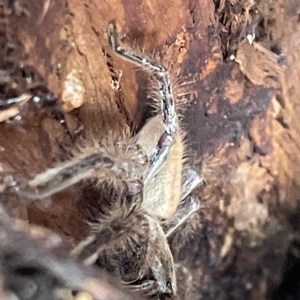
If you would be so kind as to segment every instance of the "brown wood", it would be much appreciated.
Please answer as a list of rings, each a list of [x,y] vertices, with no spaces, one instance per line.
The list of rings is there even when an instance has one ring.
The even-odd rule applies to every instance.
[[[72,0],[60,1],[56,0],[24,1],[19,4],[27,9],[4,17],[0,33],[7,36],[11,42],[23,44],[22,59],[40,73],[49,89],[63,100],[62,93],[67,76],[75,76],[84,90],[81,107],[66,114],[70,135],[55,118],[33,108],[28,110],[20,124],[0,124],[0,166],[3,173],[25,178],[32,176],[61,160],[66,159],[82,138],[89,140],[105,138],[110,130],[120,132],[125,128],[139,128],[147,115],[145,100],[147,80],[133,68],[113,56],[106,40],[106,29],[109,22],[114,19],[125,34],[124,43],[162,58],[177,83],[175,87],[178,102],[183,108],[183,120],[191,153],[195,153],[191,163],[201,163],[205,184],[198,192],[202,205],[198,227],[191,241],[180,251],[173,245],[176,260],[182,262],[193,273],[195,289],[193,299],[287,299],[282,281],[285,269],[294,261],[291,267],[295,280],[299,280],[299,257],[294,254],[299,238],[299,201],[300,127],[299,123],[300,75],[299,57],[300,37],[299,16],[300,6],[297,0],[263,0],[257,5],[253,1],[172,0],[124,1]],[[76,241],[82,236],[84,227],[83,217],[71,192],[66,191],[47,201],[32,204],[7,194],[7,203],[13,216],[54,230]],[[256,28],[256,41],[251,45],[242,38],[251,27]],[[112,88],[112,83],[122,71],[119,91]],[[287,285],[287,293],[293,293],[293,285]],[[83,131],[76,135],[76,130],[83,126]]]

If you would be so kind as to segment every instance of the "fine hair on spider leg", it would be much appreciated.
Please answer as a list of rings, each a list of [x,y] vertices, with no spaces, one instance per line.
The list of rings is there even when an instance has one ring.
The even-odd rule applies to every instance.
[[[78,152],[71,161],[63,163],[38,175],[24,184],[20,184],[11,179],[11,175],[6,177],[7,186],[11,188],[20,195],[30,199],[41,199],[50,196],[67,188],[85,179],[96,177],[103,181],[111,176],[115,176],[117,178],[124,179],[130,193],[134,195],[141,192],[141,183],[143,179],[142,170],[147,166],[147,159],[142,155],[138,147],[126,145],[119,143],[110,148],[92,147],[86,148],[82,153]],[[116,157],[107,153],[115,153]],[[102,176],[98,175],[103,172]]]

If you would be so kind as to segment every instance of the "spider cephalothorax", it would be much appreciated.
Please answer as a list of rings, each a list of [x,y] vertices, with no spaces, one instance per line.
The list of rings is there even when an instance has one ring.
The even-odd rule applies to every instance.
[[[44,198],[80,182],[91,185],[99,199],[99,211],[95,205],[91,209],[90,213],[92,217],[89,234],[73,250],[72,255],[88,266],[97,263],[121,277],[134,291],[141,290],[148,294],[156,293],[163,294],[176,294],[177,288],[175,269],[173,257],[168,244],[168,237],[198,209],[198,201],[189,195],[194,188],[200,183],[201,179],[196,172],[187,168],[184,164],[184,144],[176,111],[172,90],[171,81],[167,70],[154,60],[144,57],[133,51],[124,49],[120,44],[115,25],[111,23],[108,28],[109,41],[114,53],[122,59],[134,64],[150,74],[157,84],[155,91],[159,114],[149,119],[141,130],[134,137],[128,136],[125,132],[123,141],[100,142],[92,147],[87,147],[79,152],[70,160],[44,172],[25,184],[16,183],[13,188],[18,194],[31,198]],[[89,195],[83,191],[82,196],[85,203],[89,203]],[[136,263],[125,264],[131,256],[137,259]]]

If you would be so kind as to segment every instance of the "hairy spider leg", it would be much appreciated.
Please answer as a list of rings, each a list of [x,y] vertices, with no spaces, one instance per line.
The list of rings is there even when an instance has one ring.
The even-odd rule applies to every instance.
[[[192,285],[192,276],[188,270],[187,268],[180,264],[174,264],[174,268],[176,273],[176,277],[178,289],[178,294],[180,295],[177,295],[176,299],[186,300],[190,298],[182,297],[183,298],[177,297],[180,296],[184,295],[188,295],[191,293]],[[157,293],[157,283],[153,280],[148,280],[140,284],[134,284],[130,285],[129,290],[133,292],[140,292],[144,295],[148,297],[152,297],[156,295]]]
[[[194,191],[203,181],[203,180],[195,170],[190,168],[186,170],[185,174],[183,174],[183,182],[181,188],[181,201],[184,201],[186,197]]]
[[[31,180],[24,184],[17,183],[16,181],[10,180],[8,187],[13,188],[17,193],[30,199],[41,199],[50,196],[75,184],[82,180],[93,177],[94,176],[105,181],[109,172],[124,182],[127,186],[129,194],[135,195],[140,193],[142,190],[142,173],[143,175],[142,169],[147,162],[145,157],[138,155],[138,160],[131,160],[123,161],[121,155],[114,157],[106,153],[107,151],[100,147],[89,151],[89,154],[83,154],[77,155],[71,160],[61,164],[55,168],[51,168],[40,174]],[[102,178],[98,177],[103,172]],[[132,157],[135,156],[133,152]]]
[[[157,285],[155,281],[153,280],[148,280],[144,282],[143,282],[140,284],[133,284],[129,286],[129,290],[136,293],[139,292],[148,297],[153,296],[157,293]]]
[[[168,221],[164,224],[163,223],[163,227],[166,237],[168,238],[183,224],[198,210],[200,206],[199,202],[197,198],[193,196],[189,196],[185,198],[185,200],[180,205],[174,216]]]
[[[107,209],[105,215],[99,215],[99,221],[90,223],[90,234],[84,239],[72,250],[71,255],[76,257],[86,265],[91,265],[95,263],[103,251],[107,250],[115,252],[116,250],[125,249],[123,250],[133,251],[137,247],[141,247],[140,243],[145,240],[145,236],[149,229],[148,219],[143,210],[139,209],[138,201],[132,201],[131,204],[122,199],[125,197],[120,197],[117,202]]]
[[[195,196],[190,196],[190,194],[203,180],[197,173],[194,169],[188,169],[185,175],[185,179],[182,185],[181,192],[181,203],[178,208],[173,217],[162,225],[167,238],[169,237],[183,224],[199,209],[200,205],[198,200]]]
[[[114,23],[109,23],[108,30],[109,42],[115,54],[124,60],[128,61],[151,73],[157,81],[158,87],[159,100],[161,103],[161,107],[162,117],[165,129],[164,133],[160,137],[155,148],[150,156],[150,161],[151,165],[146,181],[150,180],[156,175],[159,170],[160,166],[164,163],[172,145],[173,145],[178,131],[178,122],[172,90],[170,78],[167,70],[162,66],[153,60],[141,56],[137,53],[131,50],[127,50],[122,47],[120,43],[118,34]]]

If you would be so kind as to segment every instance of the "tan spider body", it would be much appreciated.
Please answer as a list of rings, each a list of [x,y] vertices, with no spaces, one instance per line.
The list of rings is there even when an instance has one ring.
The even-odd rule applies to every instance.
[[[179,205],[181,197],[182,171],[183,167],[182,163],[184,151],[184,146],[181,134],[178,133],[173,144],[170,148],[166,161],[160,167],[155,177],[151,179],[146,180],[144,187],[143,207],[161,220],[169,220],[175,213]],[[142,129],[136,136],[136,142],[140,145],[147,156],[150,156],[149,150],[155,149],[156,145],[155,143],[164,132],[164,127],[160,116],[155,117],[150,119]],[[168,175],[172,173],[172,177]]]

